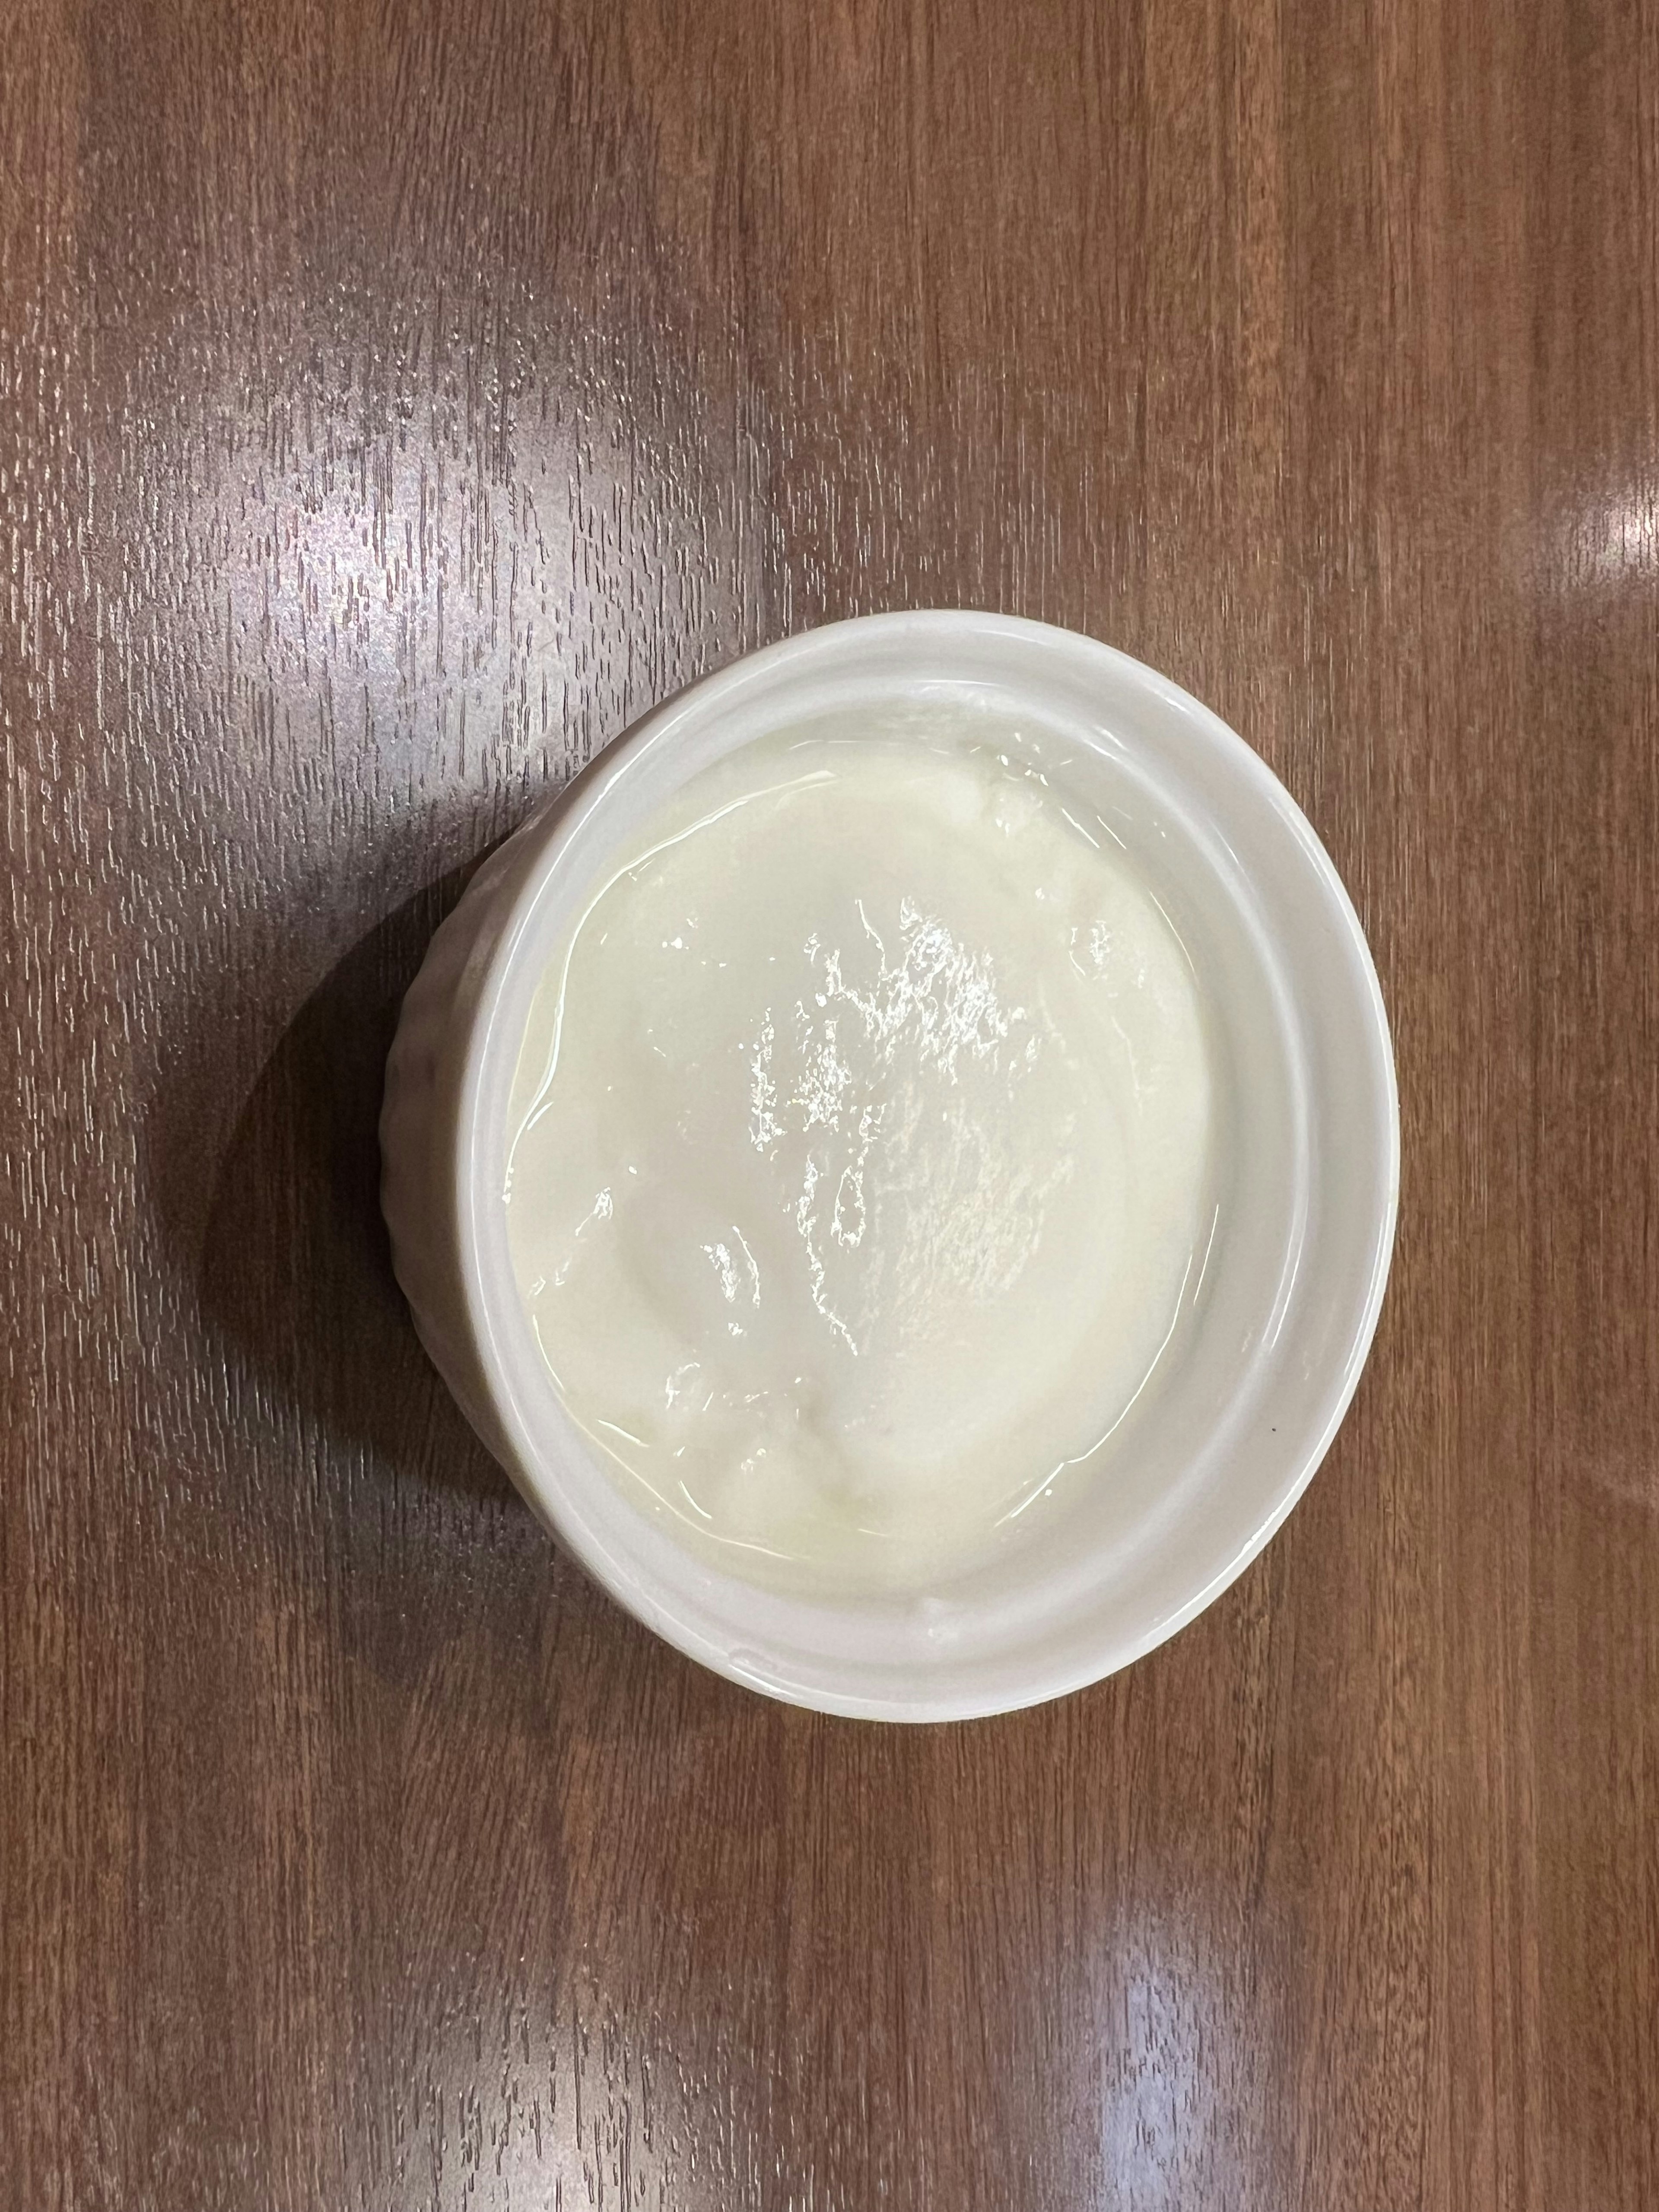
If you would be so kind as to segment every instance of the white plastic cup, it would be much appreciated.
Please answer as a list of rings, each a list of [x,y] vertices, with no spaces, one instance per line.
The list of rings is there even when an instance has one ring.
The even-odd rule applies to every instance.
[[[895,1720],[943,1721],[1018,1709],[1102,1679],[1173,1634],[1227,1587],[1276,1530],[1320,1463],[1352,1396],[1377,1321],[1393,1245],[1399,1173],[1398,1105],[1386,1012],[1360,924],[1331,862],[1303,814],[1258,756],[1201,704],[1145,665],[1087,637],[976,611],[917,611],[832,624],[748,656],[661,705],[627,732],[489,858],[438,933],[405,1000],[390,1059],[382,1118],[383,1200],[397,1271],[422,1341],[471,1424],[553,1534],[623,1607],[695,1660],[773,1696],[829,1712]],[[1200,975],[1216,1065],[1223,1198],[1194,1305],[1124,1444],[1082,1496],[988,1564],[929,1595],[818,1601],[769,1591],[708,1565],[615,1486],[564,1409],[534,1339],[510,1267],[504,1199],[508,1097],[531,998],[546,961],[616,854],[688,778],[750,739],[821,716],[955,701],[991,705],[1060,743],[1082,782],[1123,828],[1133,860],[1173,919]]]

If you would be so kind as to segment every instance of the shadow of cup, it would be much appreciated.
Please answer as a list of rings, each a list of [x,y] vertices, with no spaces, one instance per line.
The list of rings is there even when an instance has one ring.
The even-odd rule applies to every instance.
[[[216,1169],[200,1250],[197,1285],[203,1320],[256,1385],[338,1443],[388,1463],[398,1472],[477,1498],[507,1492],[507,1480],[473,1434],[420,1349],[394,1275],[379,1200],[378,1121],[386,1062],[403,995],[422,959],[434,927],[463,889],[470,866],[410,901],[362,938],[313,991],[277,1042],[237,1118]]]

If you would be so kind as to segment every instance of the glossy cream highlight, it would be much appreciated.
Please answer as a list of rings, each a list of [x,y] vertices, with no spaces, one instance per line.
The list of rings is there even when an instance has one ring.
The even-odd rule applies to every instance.
[[[943,1587],[1088,1481],[1110,1480],[1114,1439],[1176,1331],[1212,1230],[1212,1074],[1196,981],[1176,931],[1103,822],[1079,808],[1039,759],[963,719],[909,734],[787,732],[741,750],[693,781],[605,874],[538,983],[513,1091],[506,1204],[514,1273],[535,1336],[564,1403],[623,1491],[712,1561],[766,1583],[827,1592]]]

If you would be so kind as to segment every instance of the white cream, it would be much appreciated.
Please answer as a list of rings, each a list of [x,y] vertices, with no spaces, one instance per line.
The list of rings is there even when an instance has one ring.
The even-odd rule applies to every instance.
[[[965,721],[907,737],[787,732],[746,748],[693,781],[592,896],[538,987],[513,1094],[507,1206],[513,1261],[532,1323],[563,1401],[619,1483],[693,1545],[751,1579],[809,1589],[927,1589],[963,1570],[1071,1483],[1110,1478],[1105,1443],[1146,1382],[1174,1328],[1212,1218],[1208,1166],[1211,1083],[1198,994],[1182,944],[1106,830],[1021,757]]]

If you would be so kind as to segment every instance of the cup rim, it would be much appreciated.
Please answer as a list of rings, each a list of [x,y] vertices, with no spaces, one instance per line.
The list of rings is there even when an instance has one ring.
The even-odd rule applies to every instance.
[[[1350,1405],[1381,1314],[1397,1219],[1400,1139],[1397,1085],[1385,1006],[1358,916],[1327,851],[1284,785],[1242,737],[1166,676],[1095,638],[1018,617],[969,610],[927,609],[858,617],[796,634],[732,662],[658,703],[617,738],[528,825],[541,841],[485,953],[460,1078],[453,1194],[463,1286],[492,1409],[512,1448],[520,1486],[555,1536],[617,1601],[687,1655],[732,1679],[811,1709],[866,1717],[927,1721],[974,1717],[1043,1701],[1115,1672],[1176,1632],[1232,1583],[1275,1533],[1310,1480]],[[483,1207],[497,1203],[484,1175],[491,1116],[516,1064],[519,1037],[503,1033],[502,1008],[529,941],[544,942],[544,930],[531,926],[550,888],[586,845],[591,859],[605,849],[605,817],[640,762],[719,720],[744,696],[855,664],[870,646],[911,643],[931,651],[966,641],[1062,654],[1099,676],[1103,690],[1131,692],[1180,722],[1231,776],[1274,811],[1339,937],[1352,1013],[1379,1076],[1369,1099],[1382,1200],[1369,1226],[1372,1264],[1339,1363],[1319,1396],[1322,1412],[1243,1541],[1176,1606],[1115,1638],[1104,1623],[1090,1652],[1070,1666],[970,1692],[912,1681],[873,1696],[866,1686],[791,1680],[694,1618],[650,1562],[666,1541],[679,1566],[691,1556],[621,1496],[571,1424],[551,1439],[526,1417],[525,1385],[500,1323],[504,1287],[487,1261]],[[572,1451],[612,1491],[635,1540],[620,1545],[578,1510],[570,1483]],[[753,1585],[712,1569],[696,1577],[704,1593],[724,1584],[738,1604],[755,1598]],[[620,843],[630,827],[624,807],[614,833]]]

